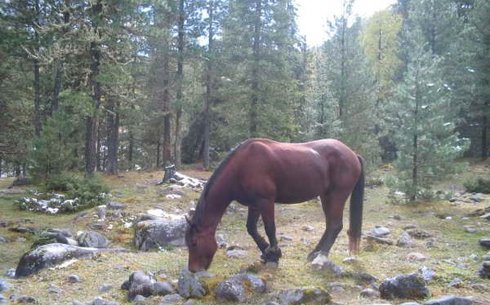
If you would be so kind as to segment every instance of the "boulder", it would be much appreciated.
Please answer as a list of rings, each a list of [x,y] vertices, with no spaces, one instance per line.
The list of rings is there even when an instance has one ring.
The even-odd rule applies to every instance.
[[[88,303],[88,305],[119,305],[119,303],[118,302],[106,300],[100,297],[96,297],[92,302]]]
[[[265,281],[261,278],[255,275],[249,274],[237,274],[219,283],[215,290],[216,296],[218,299],[228,301],[234,301],[243,302],[249,297],[251,293],[262,293],[266,292],[266,285]]]
[[[173,286],[168,282],[157,282],[153,284],[153,295],[163,296],[175,293],[175,290]]]
[[[425,282],[423,278],[417,274],[413,273],[414,274],[403,275],[399,275],[393,278],[389,278],[384,280],[381,284],[379,288],[381,298],[386,299],[402,298],[409,299],[420,299],[428,297],[430,294]]]
[[[411,228],[406,230],[406,232],[412,237],[418,239],[426,239],[433,236],[432,235],[432,234],[426,231],[420,229],[415,228]]]
[[[378,298],[380,295],[379,291],[376,290],[371,288],[365,288],[360,292],[360,296],[364,298]]]
[[[425,305],[469,305],[474,303],[474,301],[470,298],[448,295],[450,296],[444,296],[437,298],[428,300],[428,301],[423,304]]]
[[[46,244],[24,254],[21,258],[15,272],[16,277],[21,277],[33,274],[44,268],[56,266],[67,260],[79,258],[87,258],[94,257],[96,254],[104,252],[125,252],[128,250],[121,248],[100,249],[96,248],[87,248],[58,243]]]
[[[121,287],[123,289],[128,291],[128,298],[131,302],[137,295],[141,295],[145,297],[148,297],[152,295],[154,291],[154,285],[155,281],[152,276],[141,271],[136,271],[131,274],[128,281],[124,282]]]
[[[479,244],[483,247],[488,249],[489,247],[490,249],[490,238],[488,237],[484,238],[482,238],[479,240]]]
[[[478,273],[479,277],[485,279],[490,279],[490,261],[484,261],[480,267]]]
[[[277,302],[282,305],[289,305],[312,304],[317,304],[321,305],[329,303],[331,301],[331,297],[327,291],[322,288],[316,287],[308,287],[306,288],[301,288],[289,289],[278,292],[276,295]]]
[[[327,271],[335,275],[336,276],[341,276],[343,272],[342,268],[338,266],[330,260],[324,255],[319,253],[311,263],[312,268],[317,271]]]
[[[173,294],[171,294],[167,295],[160,299],[158,305],[167,305],[182,304],[183,300],[184,300],[179,294],[175,293]]]
[[[408,232],[403,231],[399,238],[397,242],[397,246],[401,247],[408,248],[414,247],[415,244],[412,238]]]
[[[209,273],[205,272],[201,272],[193,273],[187,270],[188,269],[183,269],[179,275],[178,284],[178,292],[182,297],[187,298],[203,298],[208,292],[208,288],[206,284],[202,280],[202,278],[211,277]]]
[[[108,247],[110,243],[108,239],[106,237],[99,233],[95,231],[85,231],[87,232],[82,232],[78,237],[78,242],[81,247],[100,248],[106,248]]]
[[[427,282],[431,281],[436,275],[435,271],[425,266],[423,266],[418,269],[420,270],[418,270],[423,279]]]
[[[121,210],[126,208],[127,206],[125,204],[113,201],[111,201],[105,206],[109,209],[116,210]]]
[[[8,291],[10,289],[10,285],[4,280],[0,278],[0,292]]]
[[[406,259],[409,261],[425,261],[427,258],[427,256],[419,252],[412,252],[408,254],[407,253]]]
[[[137,248],[143,251],[147,251],[151,249],[157,249],[161,247],[172,246],[185,246],[185,232],[187,227],[187,223],[184,217],[180,217],[175,219],[164,219],[146,220],[138,222],[136,226],[134,242]]]
[[[368,234],[375,237],[384,237],[390,234],[390,230],[387,228],[383,226],[376,226],[375,228],[371,230]]]

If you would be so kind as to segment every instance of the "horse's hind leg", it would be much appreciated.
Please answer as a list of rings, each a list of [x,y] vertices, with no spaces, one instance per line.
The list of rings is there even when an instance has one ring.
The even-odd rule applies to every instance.
[[[320,197],[326,220],[326,230],[314,250],[308,255],[308,259],[312,260],[319,254],[328,255],[332,246],[343,227],[343,212],[346,201],[350,193],[337,191]]]
[[[257,222],[260,215],[260,210],[254,207],[249,207],[246,228],[247,226],[247,231],[249,234],[253,239],[262,253],[262,257],[265,258],[265,251],[269,246],[269,245],[262,236],[258,233],[257,228]]]

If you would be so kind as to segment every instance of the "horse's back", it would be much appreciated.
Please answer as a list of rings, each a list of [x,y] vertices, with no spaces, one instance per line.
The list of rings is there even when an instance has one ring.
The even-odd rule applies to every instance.
[[[239,175],[238,180],[241,185],[241,190],[249,196],[254,193],[263,196],[274,196],[277,202],[290,203],[306,201],[327,192],[329,188],[338,186],[350,177],[348,172],[352,172],[354,164],[349,164],[356,155],[343,143],[335,139],[320,140],[303,143],[282,143],[267,139],[250,139],[242,144],[235,160]]]

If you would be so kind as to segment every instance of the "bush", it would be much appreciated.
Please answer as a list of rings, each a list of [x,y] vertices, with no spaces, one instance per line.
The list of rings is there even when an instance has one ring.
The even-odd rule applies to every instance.
[[[32,197],[26,197],[17,201],[17,205],[22,209],[53,214],[60,213],[73,212],[89,208],[107,203],[109,197],[108,193],[109,189],[98,177],[86,178],[71,174],[64,174],[56,175],[49,178],[42,187],[43,193],[34,192]],[[61,195],[55,192],[61,192]]]
[[[477,179],[472,179],[465,182],[464,185],[467,191],[470,192],[482,193],[489,194],[490,192],[490,179],[482,178],[481,177]]]

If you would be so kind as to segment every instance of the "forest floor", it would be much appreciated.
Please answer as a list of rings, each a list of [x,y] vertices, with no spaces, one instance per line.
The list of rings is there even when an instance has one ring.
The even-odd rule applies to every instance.
[[[489,252],[478,244],[479,239],[490,236],[490,221],[476,217],[464,217],[469,213],[490,206],[490,195],[479,194],[481,201],[452,203],[447,200],[439,200],[414,204],[389,203],[387,187],[383,186],[366,188],[363,230],[364,234],[378,225],[386,227],[392,232],[387,236],[395,242],[406,226],[413,226],[430,234],[431,247],[427,247],[428,240],[416,240],[413,248],[404,248],[393,245],[372,244],[363,239],[361,252],[353,264],[343,260],[349,256],[347,235],[348,219],[348,207],[344,214],[346,224],[331,252],[330,259],[342,269],[367,272],[379,280],[377,284],[389,277],[416,272],[423,266],[432,269],[436,275],[427,285],[433,297],[448,295],[471,296],[490,304],[490,281],[479,278],[477,273],[482,259]],[[7,299],[11,294],[32,296],[41,304],[70,304],[75,300],[86,303],[98,296],[125,304],[130,304],[126,299],[126,292],[119,288],[133,271],[142,270],[165,275],[171,280],[176,280],[188,261],[186,248],[170,248],[152,252],[137,252],[133,245],[134,228],[125,228],[121,221],[102,232],[116,245],[131,249],[129,253],[112,253],[102,254],[93,259],[81,259],[64,268],[44,270],[27,278],[13,279],[4,276],[8,269],[15,268],[22,254],[28,251],[36,236],[14,232],[0,226],[0,236],[4,236],[9,242],[0,243],[0,278],[8,281],[12,286],[10,290],[2,293]],[[277,231],[283,255],[278,268],[256,268],[259,275],[266,279],[269,291],[310,286],[319,286],[331,291],[333,302],[340,304],[400,304],[407,300],[391,301],[358,297],[362,288],[353,279],[337,278],[328,272],[313,271],[306,259],[307,255],[316,244],[324,230],[324,218],[318,199],[294,205],[276,205],[276,217]],[[170,213],[184,213],[193,207],[199,196],[199,191],[185,190],[181,199],[167,199],[163,191],[168,186],[156,184],[161,180],[163,172],[125,172],[116,177],[103,177],[111,188],[112,200],[127,204],[126,214],[134,215],[158,208]],[[234,202],[223,218],[217,233],[223,233],[228,244],[242,247],[247,253],[246,257],[228,258],[223,249],[219,249],[209,271],[224,277],[230,276],[253,265],[258,266],[259,252],[251,238],[245,233],[246,209]],[[0,179],[0,220],[37,229],[58,228],[68,228],[75,232],[86,229],[94,219],[94,209],[89,211],[88,217],[78,218],[77,214],[47,215],[17,210],[13,202],[24,194],[30,187],[7,189],[13,179]],[[438,187],[442,192],[464,190],[462,183],[470,177],[490,175],[490,162],[472,164],[464,174],[456,175]],[[265,304],[270,298],[269,293],[248,299],[247,304]],[[190,176],[201,178],[208,178],[210,173],[190,169],[182,172]],[[406,259],[413,252],[421,253],[428,258],[422,261]],[[216,303],[212,297],[194,301],[194,304],[211,304]],[[81,283],[68,283],[67,276],[75,274],[81,278]],[[146,299],[145,304],[158,304],[159,297]],[[370,176],[383,177],[388,170],[380,170]],[[469,233],[463,228],[468,225],[474,226],[477,232]],[[462,283],[451,288],[449,284],[457,277]],[[104,292],[98,290],[103,285],[114,287]],[[312,226],[312,231],[305,232],[304,225]],[[52,287],[62,288],[54,294]],[[336,286],[343,289],[331,289]]]

